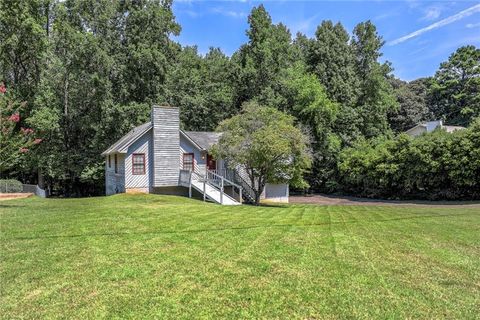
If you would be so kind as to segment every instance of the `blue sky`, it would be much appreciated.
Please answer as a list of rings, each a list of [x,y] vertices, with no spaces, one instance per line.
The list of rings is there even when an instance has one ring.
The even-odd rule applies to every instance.
[[[250,9],[263,3],[275,23],[282,22],[288,27],[293,35],[298,31],[312,37],[318,24],[323,20],[340,21],[350,33],[357,23],[370,19],[377,27],[380,34],[386,42],[383,51],[384,55],[382,59],[392,62],[395,75],[404,80],[412,80],[420,77],[433,75],[441,62],[446,60],[455,49],[463,45],[470,44],[480,46],[480,1],[422,1],[418,0],[396,1],[381,0],[373,1],[206,1],[184,0],[173,3],[174,13],[183,30],[177,40],[184,45],[197,45],[200,53],[206,53],[209,47],[219,47],[229,56],[238,49],[240,45],[248,41],[244,31],[248,28],[247,19]]]

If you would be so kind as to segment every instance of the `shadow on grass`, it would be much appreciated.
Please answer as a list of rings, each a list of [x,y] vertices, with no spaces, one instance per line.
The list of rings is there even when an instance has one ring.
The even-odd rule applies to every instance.
[[[424,219],[443,217],[451,217],[466,216],[475,214],[477,213],[454,213],[452,214],[447,214],[427,215],[419,216],[403,217],[388,219],[362,220],[336,221],[330,222],[303,224],[282,224],[258,225],[238,227],[213,228],[186,230],[170,231],[164,230],[141,232],[126,232],[104,233],[94,233],[65,235],[49,235],[34,237],[21,237],[3,238],[3,240],[29,240],[44,239],[67,238],[98,237],[113,237],[133,235],[150,235],[173,234],[182,234],[210,232],[232,231],[243,230],[263,229],[270,228],[287,228],[296,227],[301,228],[321,226],[362,223],[383,222],[388,222],[405,220]]]
[[[13,205],[9,204],[1,204],[0,202],[0,209],[3,208],[18,208],[25,207],[25,205],[21,205],[17,204]]]

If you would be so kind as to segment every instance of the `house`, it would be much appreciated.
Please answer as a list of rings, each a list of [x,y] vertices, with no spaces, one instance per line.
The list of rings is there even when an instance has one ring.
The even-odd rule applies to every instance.
[[[106,160],[105,164],[106,194],[110,195],[118,193],[133,193],[137,192],[148,193],[182,195],[199,198],[227,205],[238,205],[245,201],[250,202],[254,200],[253,190],[244,170],[240,168],[229,168],[224,160],[215,160],[209,152],[212,146],[217,143],[221,134],[216,132],[208,132],[186,131],[180,129],[179,108],[163,106],[153,106],[150,121],[133,129],[102,153]],[[262,200],[280,202],[288,202],[289,192],[288,184],[267,184],[262,194]]]
[[[443,121],[441,120],[437,120],[435,121],[431,121],[419,124],[412,128],[406,131],[405,133],[413,137],[419,136],[420,135],[426,132],[431,132],[438,128],[444,130],[448,132],[453,132],[453,131],[465,129],[464,127],[458,126],[443,125]]]

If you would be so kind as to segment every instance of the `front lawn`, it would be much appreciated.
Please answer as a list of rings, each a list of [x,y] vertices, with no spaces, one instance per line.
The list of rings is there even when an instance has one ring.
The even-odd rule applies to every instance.
[[[1,289],[0,316],[4,318],[41,319],[46,318],[83,319],[106,318],[164,319],[221,318],[297,318],[301,319],[336,318],[420,318],[476,318],[480,309],[480,208],[448,208],[290,205],[278,207],[226,207],[178,197],[146,195],[116,195],[118,196],[81,199],[46,199],[32,198],[0,202],[1,244],[0,271]]]

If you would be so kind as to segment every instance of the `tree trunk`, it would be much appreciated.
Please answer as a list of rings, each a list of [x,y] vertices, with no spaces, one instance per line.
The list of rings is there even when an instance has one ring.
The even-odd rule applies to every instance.
[[[45,189],[45,180],[41,170],[39,168],[37,172],[38,174],[38,181],[37,183],[40,188]]]
[[[260,205],[260,201],[261,195],[264,189],[265,185],[265,183],[262,178],[259,178],[258,185],[255,189],[254,187],[255,193],[255,204],[256,206]]]
[[[257,192],[259,191],[255,191],[255,205],[258,206],[260,205],[260,196],[261,194]]]

